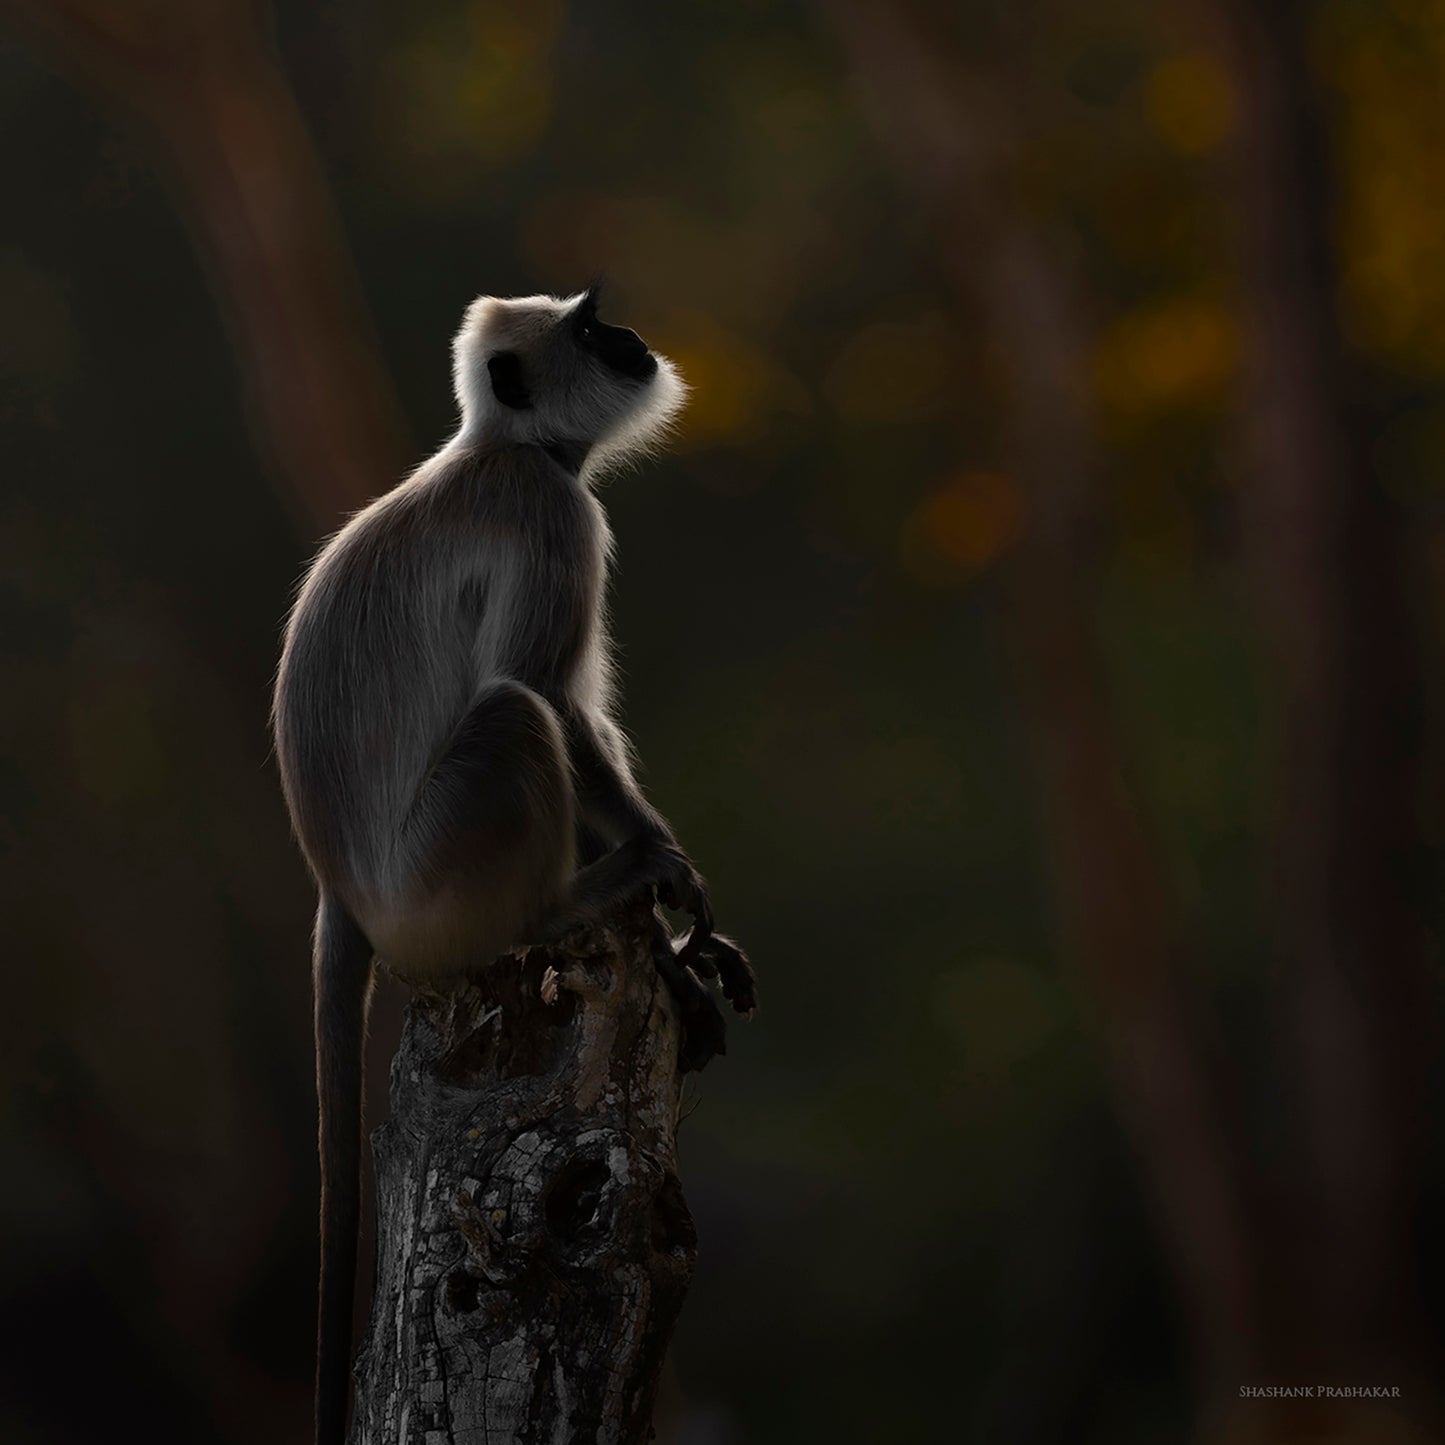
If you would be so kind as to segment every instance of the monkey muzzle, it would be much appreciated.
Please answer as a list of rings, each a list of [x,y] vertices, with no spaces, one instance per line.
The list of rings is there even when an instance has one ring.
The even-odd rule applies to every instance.
[[[602,362],[623,376],[642,381],[650,379],[657,371],[657,362],[647,345],[639,335],[630,328],[605,325],[597,328],[598,333],[595,344],[596,353]]]

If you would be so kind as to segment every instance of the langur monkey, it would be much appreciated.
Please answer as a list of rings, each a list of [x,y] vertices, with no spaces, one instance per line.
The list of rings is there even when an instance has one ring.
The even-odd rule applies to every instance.
[[[362,510],[323,548],[305,579],[287,626],[272,712],[277,756],[295,832],[319,887],[314,966],[322,1231],[316,1419],[318,1445],[342,1445],[346,1424],[359,1193],[361,1055],[374,958],[408,980],[436,989],[516,945],[552,941],[646,888],[695,919],[679,961],[706,969],[710,948],[724,947],[724,986],[742,1012],[752,1008],[751,973],[713,933],[706,884],[634,779],[618,723],[603,599],[612,540],[604,511],[588,484],[608,467],[657,443],[684,400],[685,388],[671,364],[629,329],[600,322],[597,286],[578,296],[475,300],[454,340],[454,382],[463,420],[456,435],[406,480]]]

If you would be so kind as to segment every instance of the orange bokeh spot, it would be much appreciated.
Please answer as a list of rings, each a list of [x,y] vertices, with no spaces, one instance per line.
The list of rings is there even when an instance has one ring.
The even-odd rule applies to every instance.
[[[990,564],[1010,547],[1022,531],[1025,515],[1024,502],[1014,481],[1002,474],[974,470],[951,479],[919,504],[904,523],[902,542],[903,565],[918,579],[933,585],[946,585],[963,580]]]

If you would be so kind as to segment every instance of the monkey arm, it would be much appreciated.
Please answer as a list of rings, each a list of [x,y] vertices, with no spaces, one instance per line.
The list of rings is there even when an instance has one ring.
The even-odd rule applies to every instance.
[[[615,847],[635,838],[652,837],[677,846],[671,829],[660,813],[649,803],[627,768],[620,744],[602,724],[574,705],[564,705],[560,714],[572,766],[578,803],[587,821]]]
[[[615,848],[641,848],[643,878],[656,886],[660,902],[692,914],[696,923],[688,942],[688,960],[712,933],[713,916],[706,884],[676,839],[666,819],[649,803],[621,759],[619,746],[585,710],[569,703],[558,709],[574,777],[578,805],[585,820]]]

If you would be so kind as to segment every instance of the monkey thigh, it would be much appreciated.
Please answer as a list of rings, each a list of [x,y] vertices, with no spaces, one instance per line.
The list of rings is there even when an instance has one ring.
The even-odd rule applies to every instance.
[[[483,964],[523,939],[526,930],[553,906],[574,869],[574,792],[561,727],[551,707],[533,691],[508,679],[489,684],[457,728],[444,755],[425,782],[409,813],[401,848],[407,876],[399,906],[384,909],[367,930],[378,952],[394,971],[406,977],[437,978]]]

